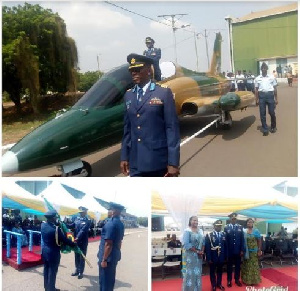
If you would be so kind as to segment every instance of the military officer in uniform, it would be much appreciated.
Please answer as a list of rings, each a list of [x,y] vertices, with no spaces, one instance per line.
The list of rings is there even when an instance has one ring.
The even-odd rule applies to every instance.
[[[129,67],[135,86],[126,92],[124,99],[126,109],[124,119],[124,132],[121,151],[121,170],[124,175],[148,177],[179,176],[180,141],[179,124],[172,92],[169,88],[162,88],[151,80],[151,65],[154,61],[147,57],[135,54],[131,54],[126,58],[129,63]]]
[[[268,107],[268,111],[270,115],[271,119],[271,127],[270,132],[274,134],[277,130],[276,125],[276,115],[275,113],[276,105],[278,105],[277,81],[275,77],[271,74],[267,74],[268,69],[268,65],[263,61],[261,68],[262,74],[256,77],[254,81],[255,89],[256,105],[259,105],[260,117],[262,126],[263,136],[268,136],[269,132],[269,129],[267,125],[266,118],[266,107]]]
[[[89,230],[91,223],[90,219],[88,219],[87,215],[87,211],[88,209],[82,206],[79,207],[79,212],[80,216],[77,217],[73,223],[69,224],[68,225],[69,228],[74,229],[74,233],[75,241],[85,256],[86,256],[88,244],[88,236]],[[77,253],[75,253],[75,268],[76,266],[75,272],[70,275],[74,276],[78,276],[78,279],[82,279],[85,266],[85,261],[81,255]]]
[[[234,276],[235,282],[237,286],[241,287],[242,285],[240,281],[240,273],[241,259],[244,253],[245,249],[244,234],[242,225],[236,223],[237,219],[237,213],[233,213],[229,215],[230,219],[230,223],[225,226],[224,231],[226,233],[226,237],[228,249],[228,253],[227,276],[227,286],[232,288],[232,279],[233,265],[235,265]]]
[[[214,231],[206,235],[205,242],[205,249],[206,259],[209,264],[210,268],[210,278],[212,289],[214,291],[218,288],[221,290],[226,290],[222,285],[222,271],[223,265],[227,258],[227,249],[226,234],[221,231],[222,223],[221,219],[214,222]],[[217,276],[216,274],[217,271]]]
[[[107,216],[104,220],[99,223],[99,227],[102,228],[103,228],[105,224],[109,221],[112,216],[112,210],[110,209],[108,209]]]
[[[65,237],[61,230],[56,224],[56,219],[57,213],[54,209],[45,213],[46,220],[48,221],[41,224],[41,235],[43,242],[42,252],[42,256],[44,263],[44,287],[46,291],[56,291],[61,289],[55,288],[56,277],[61,256],[60,253],[60,247],[61,243],[74,247],[76,244],[71,241]]]
[[[111,217],[104,226],[102,231],[101,238],[98,255],[100,291],[113,291],[115,282],[116,270],[117,265],[121,258],[121,244],[123,239],[124,233],[124,226],[120,219],[121,212],[125,209],[123,206],[115,203],[111,203],[110,207],[113,213]]]
[[[155,41],[150,37],[146,37],[145,43],[146,43],[147,48],[148,49],[143,52],[143,55],[153,59],[154,77],[155,80],[157,81],[161,81],[161,71],[159,65],[159,61],[161,57],[161,49],[159,48],[154,48],[154,45]]]

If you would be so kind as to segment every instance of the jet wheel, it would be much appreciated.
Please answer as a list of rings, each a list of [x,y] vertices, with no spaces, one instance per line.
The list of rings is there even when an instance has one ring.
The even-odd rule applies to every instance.
[[[224,117],[218,121],[217,120],[216,126],[217,128],[221,128],[223,130],[228,130],[232,128],[232,117],[230,113],[231,112],[224,112]]]
[[[83,165],[84,166],[78,169],[77,169],[65,174],[66,177],[78,176],[83,177],[90,177],[92,173],[92,169],[90,164],[88,162],[84,161],[82,161]]]

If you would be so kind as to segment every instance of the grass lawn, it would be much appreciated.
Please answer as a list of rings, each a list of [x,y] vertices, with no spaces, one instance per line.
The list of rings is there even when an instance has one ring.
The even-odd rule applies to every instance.
[[[18,113],[13,103],[11,102],[4,102],[2,108],[2,145],[12,144],[17,142],[26,135],[42,124],[51,119],[55,117],[57,111],[70,106],[74,104],[73,100],[70,102],[66,97],[64,100],[60,100],[54,99],[52,103],[48,101],[48,110],[41,114],[34,114],[30,106],[26,103],[22,103],[22,113]]]

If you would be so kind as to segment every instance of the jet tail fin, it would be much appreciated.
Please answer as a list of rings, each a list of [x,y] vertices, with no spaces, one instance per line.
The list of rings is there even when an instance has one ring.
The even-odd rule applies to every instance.
[[[213,75],[219,75],[221,72],[221,47],[222,37],[220,32],[216,33],[216,36],[214,44],[213,56],[212,56],[210,69],[209,73]]]

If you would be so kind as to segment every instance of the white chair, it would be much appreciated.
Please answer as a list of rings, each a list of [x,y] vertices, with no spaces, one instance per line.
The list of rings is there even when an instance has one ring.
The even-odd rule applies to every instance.
[[[162,279],[164,278],[164,274],[163,265],[165,262],[165,257],[164,252],[165,254],[165,249],[163,248],[152,248],[152,260],[151,264],[152,272],[152,276],[153,276],[157,274],[162,277]]]
[[[182,252],[181,248],[166,248],[165,251],[164,256],[165,254],[165,261],[163,265],[163,277],[164,277],[168,274],[172,274],[178,271],[181,278],[181,256]],[[174,260],[172,259],[173,255],[176,259]],[[168,260],[171,259],[171,261]]]

